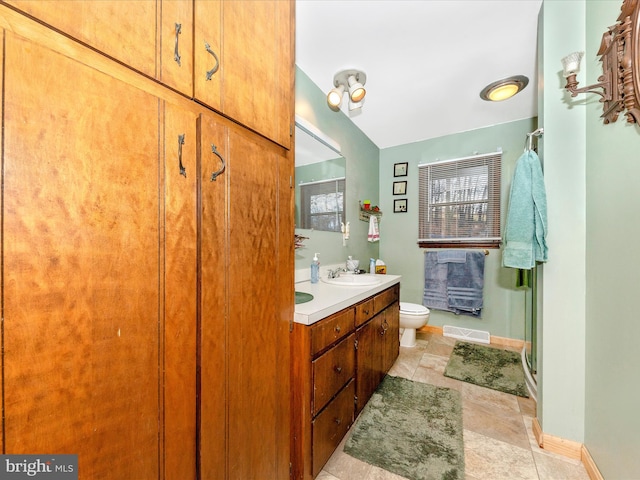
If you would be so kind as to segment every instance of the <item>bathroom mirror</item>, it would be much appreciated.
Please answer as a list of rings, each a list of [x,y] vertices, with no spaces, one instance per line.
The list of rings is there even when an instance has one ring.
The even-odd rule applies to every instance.
[[[295,166],[296,188],[295,195],[296,203],[295,210],[296,228],[336,232],[341,233],[341,224],[344,220],[345,211],[344,207],[346,180],[346,160],[340,153],[340,146],[333,140],[302,119],[296,116],[295,159]]]

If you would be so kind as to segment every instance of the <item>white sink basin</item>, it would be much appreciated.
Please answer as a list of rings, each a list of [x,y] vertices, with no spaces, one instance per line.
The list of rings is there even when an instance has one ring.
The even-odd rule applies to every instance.
[[[369,286],[376,285],[381,283],[381,279],[374,275],[368,274],[350,275],[342,275],[336,278],[328,278],[322,277],[321,280],[326,283],[335,285],[354,286]]]

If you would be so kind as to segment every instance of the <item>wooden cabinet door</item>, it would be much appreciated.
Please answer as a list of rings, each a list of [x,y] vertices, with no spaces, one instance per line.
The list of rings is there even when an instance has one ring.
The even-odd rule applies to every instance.
[[[384,332],[384,339],[383,362],[381,376],[381,380],[393,365],[399,354],[399,309],[398,304],[396,301],[384,310],[384,318],[383,322]]]
[[[222,83],[226,66],[225,62],[226,58],[222,55],[222,47],[223,43],[222,36],[222,0],[194,0],[194,34],[193,59],[194,69],[193,73],[194,83],[194,96],[197,100],[219,112],[223,112],[222,95]]]
[[[288,289],[287,299],[292,299],[291,264],[277,265],[281,246],[278,227],[281,223],[290,224],[290,203],[280,205],[281,189],[289,190],[289,184],[281,185],[279,169],[284,168],[289,172],[289,161],[283,149],[258,136],[239,129],[230,130],[226,180],[228,187],[228,325],[227,329],[228,349],[229,479],[289,479],[290,385],[289,320],[282,312],[290,312],[291,304],[282,304],[283,289]],[[279,276],[280,269],[288,269],[287,273]]]
[[[114,1],[88,1],[66,0],[47,1],[37,0],[5,0],[10,4],[60,31],[153,78],[157,76],[156,65],[156,27],[158,11],[158,0]]]
[[[227,129],[216,122],[212,116],[201,115],[198,121],[198,161],[199,195],[201,202],[199,209],[200,265],[201,288],[200,298],[198,358],[200,387],[198,396],[199,442],[199,467],[202,480],[216,480],[226,478],[226,461],[228,456],[227,437],[229,433],[227,404],[229,400],[227,377],[229,368],[228,358],[229,314],[227,304],[227,278],[229,269],[228,248],[227,195],[228,169],[211,181],[212,173],[220,170],[222,162],[218,155],[228,161]],[[245,412],[248,420],[253,418],[254,414]]]
[[[164,280],[164,333],[161,354],[163,368],[164,456],[161,460],[165,479],[196,479],[196,387],[197,275],[197,221],[196,190],[198,175],[196,168],[196,114],[169,103],[164,103],[162,113],[163,151],[164,207],[164,235],[160,238],[164,245],[164,264],[161,269]]]
[[[291,136],[291,96],[294,86],[293,79],[294,57],[292,36],[293,32],[293,2],[278,0],[253,0],[231,1],[195,0],[194,51],[194,94],[196,99],[268,138],[288,148]]]
[[[356,335],[357,346],[356,357],[356,393],[357,397],[356,408],[356,417],[363,408],[379,384],[381,379],[380,373],[382,368],[381,354],[383,346],[382,316],[380,313],[357,330]]]
[[[164,84],[169,86],[189,97],[193,97],[193,0],[162,0],[161,5],[160,40],[159,64],[160,68],[159,80]]]
[[[160,306],[160,223],[158,137],[158,99],[36,44],[5,31],[4,93],[3,248],[4,379],[3,432],[6,453],[78,453],[81,479],[158,478],[162,418],[159,411],[161,382],[159,340],[163,336]]]
[[[293,2],[278,0],[247,0],[245,1],[228,1],[223,3],[224,17],[224,113],[280,144],[286,147],[290,146],[290,129],[292,124],[290,116],[290,101],[293,84],[292,74],[294,63],[293,43],[291,39],[292,29]]]

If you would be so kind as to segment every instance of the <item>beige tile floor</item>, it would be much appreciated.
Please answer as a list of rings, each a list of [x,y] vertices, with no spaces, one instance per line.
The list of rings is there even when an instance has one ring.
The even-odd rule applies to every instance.
[[[461,392],[463,403],[463,415],[466,480],[590,480],[582,462],[544,451],[537,446],[531,427],[536,406],[534,401],[448,378],[442,375],[456,340],[428,333],[418,333],[418,344],[413,348],[400,347],[400,356],[388,374],[435,385],[453,388]],[[342,451],[348,434],[319,475],[316,480],[400,480],[404,478],[353,458]]]

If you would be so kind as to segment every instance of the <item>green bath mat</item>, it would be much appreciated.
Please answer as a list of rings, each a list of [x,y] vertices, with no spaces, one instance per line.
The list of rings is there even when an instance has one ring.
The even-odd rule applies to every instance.
[[[344,452],[363,461],[411,480],[465,480],[461,396],[454,390],[387,375],[363,410],[351,430],[351,434],[345,445]]]
[[[499,391],[523,397],[529,397],[526,385],[520,354],[515,352],[466,342],[456,342],[453,352],[445,369],[444,375],[453,378]]]

